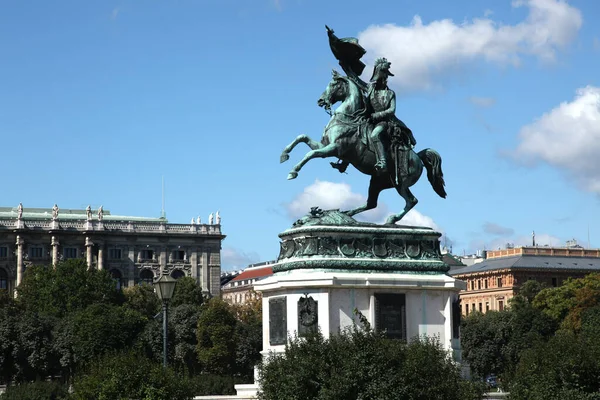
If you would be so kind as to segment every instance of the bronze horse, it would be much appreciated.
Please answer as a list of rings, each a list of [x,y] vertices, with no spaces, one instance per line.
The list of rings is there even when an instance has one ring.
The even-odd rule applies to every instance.
[[[318,105],[329,110],[334,103],[341,102],[340,106],[333,112],[331,118],[324,131],[321,142],[314,141],[308,135],[300,135],[284,149],[280,157],[280,163],[289,160],[289,154],[298,143],[306,143],[311,149],[298,164],[296,164],[288,175],[288,179],[295,179],[303,166],[313,158],[337,157],[344,162],[348,162],[361,172],[371,177],[366,204],[343,212],[351,216],[377,207],[378,198],[381,191],[394,187],[405,200],[406,204],[404,210],[387,218],[386,224],[394,224],[405,216],[418,202],[409,188],[415,184],[421,176],[424,166],[427,170],[428,179],[436,193],[442,198],[446,198],[440,155],[434,149],[425,149],[416,154],[411,148],[409,152],[408,173],[404,176],[396,171],[392,162],[388,170],[382,172],[375,170],[376,156],[367,141],[369,125],[366,120],[367,109],[363,95],[357,83],[333,70],[332,79],[318,101]]]

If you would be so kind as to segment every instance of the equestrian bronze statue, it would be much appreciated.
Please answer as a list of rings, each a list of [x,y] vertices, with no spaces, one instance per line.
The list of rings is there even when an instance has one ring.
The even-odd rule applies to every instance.
[[[313,158],[337,157],[340,161],[331,163],[332,167],[344,173],[350,164],[363,173],[371,176],[367,201],[365,205],[343,212],[350,216],[375,208],[381,191],[394,187],[405,200],[406,204],[403,211],[388,218],[385,224],[394,224],[405,216],[418,202],[409,188],[415,184],[421,176],[424,166],[427,171],[427,177],[435,192],[442,198],[446,198],[440,155],[434,149],[424,149],[417,153],[413,149],[416,143],[413,133],[395,114],[396,108],[396,93],[388,87],[388,78],[394,75],[390,72],[391,64],[386,58],[380,58],[375,61],[372,76],[368,84],[359,78],[366,65],[359,60],[366,52],[355,38],[338,38],[330,28],[326,26],[331,50],[346,75],[333,70],[331,80],[317,103],[332,115],[320,142],[315,141],[306,135],[300,135],[282,151],[280,162],[288,161],[291,150],[299,143],[306,143],[311,149],[298,164],[296,164],[288,175],[288,179],[294,179],[305,164]],[[342,104],[332,111],[331,107],[338,102]]]

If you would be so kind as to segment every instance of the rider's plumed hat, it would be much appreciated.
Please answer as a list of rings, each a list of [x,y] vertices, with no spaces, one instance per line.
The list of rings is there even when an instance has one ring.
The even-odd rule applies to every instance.
[[[379,78],[381,73],[385,73],[388,76],[394,76],[394,74],[393,74],[389,71],[391,64],[386,58],[378,58],[375,62],[373,73],[372,78],[371,76],[370,82],[374,82],[375,81]]]

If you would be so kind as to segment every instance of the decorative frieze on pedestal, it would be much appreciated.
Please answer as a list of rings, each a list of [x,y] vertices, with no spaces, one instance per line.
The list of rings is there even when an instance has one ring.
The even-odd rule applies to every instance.
[[[394,271],[428,273],[446,273],[450,268],[443,262],[439,244],[440,233],[425,227],[411,227],[396,225],[380,225],[358,222],[336,210],[320,212],[317,216],[308,216],[296,222],[292,228],[281,233],[280,252],[277,263],[273,268],[273,272],[279,272],[298,269],[320,269],[366,271]],[[337,225],[342,219],[346,225]]]

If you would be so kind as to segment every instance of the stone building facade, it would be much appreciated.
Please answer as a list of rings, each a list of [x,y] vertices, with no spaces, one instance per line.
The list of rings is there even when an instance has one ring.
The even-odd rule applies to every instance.
[[[577,248],[529,247],[520,247],[486,252],[484,261],[450,271],[450,275],[467,282],[467,288],[459,293],[460,302],[463,315],[467,315],[475,310],[484,313],[491,310],[502,310],[508,305],[508,301],[515,295],[520,285],[529,280],[535,280],[549,287],[558,287],[568,278],[580,278],[592,272],[600,272],[600,250],[592,249]]]
[[[149,218],[113,215],[106,210],[91,211],[90,207],[85,210],[59,210],[57,206],[53,209],[26,209],[19,207],[0,207],[0,289],[6,289],[12,292],[22,281],[24,272],[29,265],[54,265],[59,261],[74,258],[85,259],[89,267],[108,270],[121,288],[143,282],[150,283],[161,275],[170,275],[175,278],[186,276],[194,277],[206,293],[215,296],[220,295],[221,262],[220,257],[221,243],[225,236],[221,232],[221,224],[171,224],[164,218]]]

